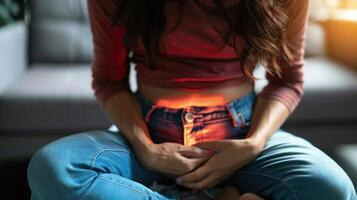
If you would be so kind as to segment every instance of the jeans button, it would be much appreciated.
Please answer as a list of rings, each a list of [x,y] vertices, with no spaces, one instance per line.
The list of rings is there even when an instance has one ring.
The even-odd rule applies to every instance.
[[[193,122],[194,118],[194,117],[193,113],[189,112],[185,113],[185,117],[184,115],[186,121],[189,122]]]

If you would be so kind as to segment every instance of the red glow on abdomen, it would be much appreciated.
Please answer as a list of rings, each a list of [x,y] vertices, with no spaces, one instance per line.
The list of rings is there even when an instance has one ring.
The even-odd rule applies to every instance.
[[[208,106],[223,105],[228,101],[221,95],[201,95],[194,94],[190,95],[185,95],[185,97],[171,97],[158,100],[156,103],[159,106],[167,107],[175,109],[181,108],[189,106]]]

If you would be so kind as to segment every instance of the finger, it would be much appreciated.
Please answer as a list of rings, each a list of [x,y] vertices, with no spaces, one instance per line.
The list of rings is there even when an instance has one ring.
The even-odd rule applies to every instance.
[[[180,154],[178,154],[178,159],[180,160],[180,164],[178,165],[177,166],[178,169],[180,169],[181,173],[179,174],[180,176],[185,174],[189,173],[194,170],[198,167],[202,165],[204,163],[209,159],[209,157],[191,158],[187,158],[183,156]]]
[[[182,149],[178,151],[180,154],[184,156],[189,158],[202,157],[206,157],[210,155],[210,151],[203,149],[195,147],[183,147]]]
[[[230,174],[214,173],[210,173],[210,174],[199,181],[193,182],[183,183],[182,185],[189,188],[199,190],[210,188],[212,188],[216,186],[221,182],[230,176]],[[208,180],[205,180],[206,179]]]
[[[182,185],[188,188],[196,190],[201,190],[209,188],[211,185],[215,185],[215,180],[217,179],[217,175],[211,174],[210,174],[203,179],[199,181],[195,182],[187,182],[180,185]]]
[[[190,171],[186,172],[188,173],[194,170],[195,170],[201,166],[209,160],[209,157],[202,157],[200,158],[185,158],[188,160],[186,161],[190,166]]]
[[[214,141],[201,142],[194,144],[194,146],[202,149],[217,151],[221,151],[222,150],[226,147],[227,143],[223,140],[218,140]]]
[[[207,163],[200,167],[196,170],[185,175],[178,177],[176,180],[178,184],[190,182],[196,182],[201,180],[205,177],[209,175],[210,170],[209,169],[209,164]]]

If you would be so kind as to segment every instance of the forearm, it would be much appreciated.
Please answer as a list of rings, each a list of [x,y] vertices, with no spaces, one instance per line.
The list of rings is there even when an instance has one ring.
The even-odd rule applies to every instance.
[[[287,107],[282,103],[276,100],[265,98],[258,95],[256,103],[254,109],[252,118],[251,125],[247,138],[251,138],[258,146],[262,150],[264,146],[269,139],[276,130],[281,127],[281,125],[285,122],[289,115],[289,111]]]
[[[145,122],[142,115],[141,109],[134,95],[128,90],[126,91],[120,92],[110,97],[104,107],[106,113],[110,119],[114,123],[119,127],[120,131],[129,142],[134,148],[134,149],[139,148],[145,148],[149,144],[153,144],[151,139]]]

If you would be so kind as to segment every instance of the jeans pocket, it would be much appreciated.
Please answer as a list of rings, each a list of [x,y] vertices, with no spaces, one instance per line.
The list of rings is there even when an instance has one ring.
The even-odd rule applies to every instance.
[[[244,136],[249,130],[251,123],[253,113],[254,103],[255,98],[247,98],[240,102],[233,102],[229,104],[226,105],[227,109],[230,114],[232,118],[232,124],[233,122],[232,131],[234,132],[240,137]]]
[[[235,127],[243,128],[250,125],[252,116],[252,110],[248,107],[243,108],[245,109],[239,108],[237,108],[233,106],[228,106],[227,108],[232,118],[234,128]]]

